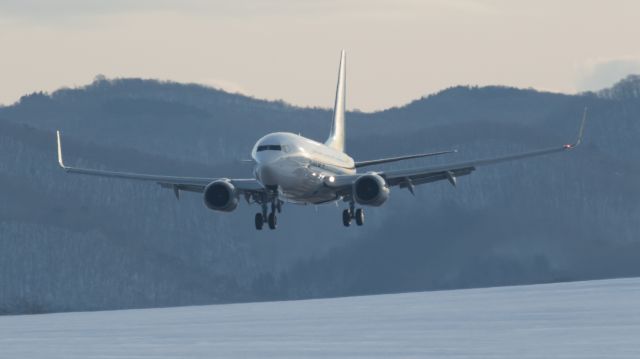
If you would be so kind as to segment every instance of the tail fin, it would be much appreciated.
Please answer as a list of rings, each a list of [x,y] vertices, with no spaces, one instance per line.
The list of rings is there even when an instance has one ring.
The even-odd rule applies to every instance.
[[[332,128],[330,135],[325,144],[330,147],[343,152],[345,151],[345,123],[346,89],[346,54],[343,49],[341,56],[336,94],[334,110],[334,116]]]

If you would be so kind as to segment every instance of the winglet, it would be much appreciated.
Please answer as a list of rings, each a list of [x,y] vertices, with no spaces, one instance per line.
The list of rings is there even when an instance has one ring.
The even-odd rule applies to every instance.
[[[56,131],[57,139],[57,147],[58,161],[60,166],[64,169],[66,169],[66,166],[64,165],[62,153],[61,140],[60,131],[58,130]]]
[[[578,134],[576,140],[573,144],[568,144],[564,145],[565,150],[566,149],[572,149],[579,146],[581,144],[583,137],[585,124],[586,122],[588,109],[586,106],[584,109],[583,116],[578,132]]]

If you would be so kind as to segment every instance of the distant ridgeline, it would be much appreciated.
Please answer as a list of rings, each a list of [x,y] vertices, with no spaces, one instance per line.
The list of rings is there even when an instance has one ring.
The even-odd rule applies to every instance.
[[[611,88],[601,90],[597,94],[602,97],[610,99],[623,100],[627,100],[640,99],[640,75],[630,75],[619,82]]]
[[[201,86],[149,80],[99,78],[87,87],[27,95],[14,105],[0,108],[0,314],[144,307],[303,298],[532,283],[640,275],[640,189],[640,76],[630,76],[609,89],[577,95],[568,95],[502,87],[454,87],[399,107],[373,113],[347,113],[347,150],[358,160],[457,148],[458,154],[397,164],[386,167],[421,166],[528,150],[572,141],[585,105],[590,108],[583,147],[569,153],[483,168],[460,180],[457,189],[444,182],[418,188],[414,198],[408,191],[394,190],[387,206],[369,210],[367,227],[344,229],[336,206],[304,207],[285,206],[280,220],[284,225],[277,232],[256,232],[251,222],[255,209],[243,203],[235,213],[225,214],[205,210],[200,196],[188,193],[177,202],[172,193],[152,184],[66,175],[57,168],[54,131],[61,128],[65,137],[66,162],[90,167],[177,175],[250,177],[251,167],[238,162],[247,158],[256,139],[271,131],[289,131],[322,140],[330,130],[331,110],[316,108],[298,108],[279,101],[266,101]]]

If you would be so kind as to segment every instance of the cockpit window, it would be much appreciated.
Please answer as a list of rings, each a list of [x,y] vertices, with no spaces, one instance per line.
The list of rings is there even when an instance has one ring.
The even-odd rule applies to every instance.
[[[280,145],[262,145],[258,146],[256,151],[259,152],[267,150],[282,151],[282,146]]]

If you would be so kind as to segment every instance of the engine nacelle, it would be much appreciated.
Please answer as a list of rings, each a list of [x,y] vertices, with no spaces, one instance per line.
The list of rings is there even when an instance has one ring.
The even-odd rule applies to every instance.
[[[359,204],[373,206],[380,206],[389,198],[389,190],[384,179],[380,176],[374,173],[373,173],[363,175],[356,180],[353,186],[353,193],[355,201]]]
[[[230,212],[236,209],[238,202],[238,196],[235,187],[227,180],[217,180],[206,186],[204,192],[204,204],[210,209],[218,211]]]

